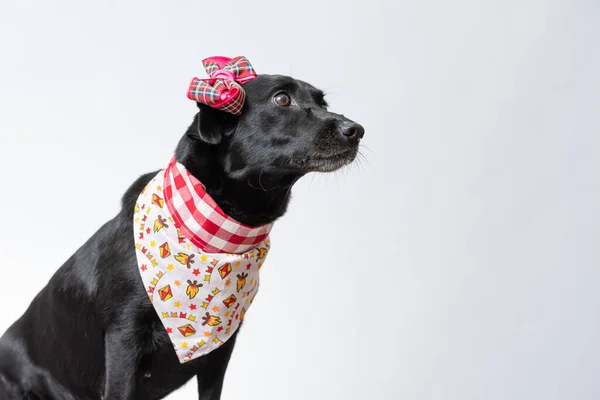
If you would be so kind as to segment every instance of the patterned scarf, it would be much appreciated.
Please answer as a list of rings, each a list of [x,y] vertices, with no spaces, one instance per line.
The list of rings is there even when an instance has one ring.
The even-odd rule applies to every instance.
[[[144,288],[171,341],[180,362],[184,363],[208,353],[225,343],[237,330],[258,290],[260,269],[270,249],[269,234],[272,224],[254,228],[243,225],[225,214],[207,193],[201,183],[180,164],[173,159],[165,170],[158,173],[148,184],[139,196],[134,209],[134,236],[138,268]]]

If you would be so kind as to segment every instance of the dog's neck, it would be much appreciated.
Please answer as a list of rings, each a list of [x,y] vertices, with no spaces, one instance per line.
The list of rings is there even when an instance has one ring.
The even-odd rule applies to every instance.
[[[176,159],[195,177],[203,184],[207,192],[227,215],[244,224],[253,227],[264,225],[273,222],[284,214],[290,199],[292,185],[301,177],[294,174],[277,174],[261,171],[249,171],[233,176],[225,170],[219,146],[211,145],[204,143],[198,139],[185,135],[180,141],[175,154]]]

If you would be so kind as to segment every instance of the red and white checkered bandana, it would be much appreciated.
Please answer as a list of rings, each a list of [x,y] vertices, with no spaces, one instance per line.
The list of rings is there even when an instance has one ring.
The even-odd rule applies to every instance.
[[[273,224],[264,225],[259,227],[250,227],[243,224],[226,215],[209,195],[200,181],[189,173],[183,165],[179,163],[173,158],[165,171],[164,182],[164,199],[175,225],[187,239],[207,253],[226,253],[239,254],[254,248],[268,237]]]
[[[256,74],[249,61],[244,57],[240,56],[233,59],[222,57],[211,57],[203,60],[203,64],[210,78],[208,79],[193,78],[188,90],[188,98],[190,99],[233,114],[240,115],[245,99],[245,92],[241,85],[246,82],[255,78]]]

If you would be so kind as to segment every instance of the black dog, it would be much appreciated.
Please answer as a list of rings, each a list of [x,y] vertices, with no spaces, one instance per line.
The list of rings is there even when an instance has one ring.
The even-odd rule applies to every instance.
[[[235,343],[235,335],[219,348],[188,363],[180,364],[169,339],[142,286],[135,257],[132,217],[136,198],[156,172],[140,176],[123,195],[121,212],[102,227],[59,269],[46,286],[34,299],[26,312],[0,339],[0,399],[106,399],[161,399],[197,375],[199,399],[219,400],[226,369]],[[229,216],[249,226],[257,226],[273,222],[284,214],[290,198],[290,189],[299,178],[308,173],[334,171],[353,161],[364,133],[363,127],[338,114],[328,112],[323,93],[307,83],[283,76],[259,75],[256,79],[243,85],[247,95],[241,117],[198,104],[200,110],[176,148],[175,158],[204,184],[208,193]]]

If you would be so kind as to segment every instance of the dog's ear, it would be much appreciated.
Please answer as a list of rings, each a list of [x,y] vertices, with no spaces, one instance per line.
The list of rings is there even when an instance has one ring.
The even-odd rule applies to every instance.
[[[199,111],[196,115],[192,124],[188,129],[188,135],[211,145],[216,145],[220,143],[224,137],[232,134],[235,130],[238,120],[237,116],[227,112],[216,109],[201,103],[197,103]]]

